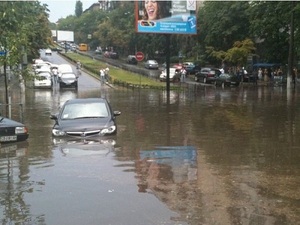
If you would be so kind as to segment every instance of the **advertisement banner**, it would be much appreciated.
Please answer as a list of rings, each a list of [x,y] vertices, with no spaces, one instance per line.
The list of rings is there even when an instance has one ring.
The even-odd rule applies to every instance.
[[[190,34],[195,35],[197,34],[196,23],[196,18],[197,0],[172,0],[166,1],[144,0],[137,0],[135,7],[136,29],[137,33],[153,33],[176,34]]]

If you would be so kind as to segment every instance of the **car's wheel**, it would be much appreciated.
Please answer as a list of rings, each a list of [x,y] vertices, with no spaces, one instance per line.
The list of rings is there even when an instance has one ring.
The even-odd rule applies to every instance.
[[[205,76],[203,79],[203,83],[207,83],[207,80]]]

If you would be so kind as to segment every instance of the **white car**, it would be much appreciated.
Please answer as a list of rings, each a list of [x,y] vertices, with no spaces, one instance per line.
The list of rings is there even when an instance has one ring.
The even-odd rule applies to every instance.
[[[58,70],[57,68],[58,72],[58,75],[60,78],[61,74],[66,73],[73,73],[73,69],[72,69],[71,65],[67,64],[61,64],[59,65],[58,66]]]
[[[69,87],[75,87],[77,90],[78,84],[78,77],[72,72],[65,72],[67,73],[62,73],[58,78],[58,83],[60,88]]]
[[[51,56],[52,54],[52,50],[48,48],[48,49],[45,50],[45,55],[47,56]]]
[[[52,88],[52,80],[51,73],[49,72],[41,72],[35,75],[33,86],[34,84],[34,88]]]
[[[40,69],[42,67],[46,67],[46,66],[50,68],[51,67],[51,63],[46,61],[38,61],[38,63],[33,64],[32,67],[34,70]]]
[[[169,68],[169,74],[170,82],[176,82],[180,81],[180,70],[176,68]],[[164,69],[160,75],[159,79],[161,82],[166,81],[167,77],[167,71],[165,68],[165,71]]]

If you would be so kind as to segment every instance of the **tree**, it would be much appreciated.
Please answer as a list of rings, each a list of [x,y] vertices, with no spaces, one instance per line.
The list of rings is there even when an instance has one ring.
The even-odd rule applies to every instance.
[[[38,1],[28,2],[9,1],[1,2],[0,13],[0,47],[7,53],[2,57],[0,57],[0,65],[4,66],[5,83],[6,93],[6,102],[8,105],[8,95],[7,88],[6,67],[8,65],[14,67],[14,66],[22,63],[27,65],[26,56],[30,59],[38,55],[38,50],[47,46],[50,42],[51,32],[48,26],[48,15],[46,6],[41,6]],[[23,71],[22,75],[26,75],[24,71]]]
[[[79,0],[76,1],[75,10],[75,15],[76,17],[80,17],[82,15],[83,9],[83,5],[81,1]]]
[[[225,50],[231,47],[236,40],[242,40],[249,37],[249,22],[247,10],[249,7],[249,3],[243,1],[237,2],[233,1],[233,2],[228,1],[222,2],[221,1],[211,2],[212,1],[206,2],[205,0],[203,7],[199,9],[198,20],[199,25],[200,33],[199,37],[201,42],[205,45],[209,46],[213,46],[217,49],[221,50]]]
[[[234,46],[226,51],[215,51],[212,47],[208,47],[207,49],[207,53],[211,56],[219,60],[219,64],[223,63],[228,64],[232,66],[245,66],[247,61],[247,56],[248,58],[249,54],[253,53],[256,49],[252,40],[250,39],[246,39],[243,41],[237,41],[232,45]]]
[[[253,1],[249,9],[250,21],[250,30],[252,34],[256,41],[257,47],[257,54],[260,58],[260,61],[264,62],[281,63],[286,64],[288,58],[290,23],[290,16],[291,6],[290,2],[281,1],[277,2],[261,2]]]

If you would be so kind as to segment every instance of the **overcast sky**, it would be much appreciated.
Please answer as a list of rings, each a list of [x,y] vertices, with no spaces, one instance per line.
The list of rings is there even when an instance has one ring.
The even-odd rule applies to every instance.
[[[41,4],[47,4],[50,11],[49,14],[49,18],[50,22],[56,22],[61,18],[65,18],[70,15],[75,15],[75,9],[76,1],[78,0],[40,0]],[[83,11],[88,8],[94,3],[96,3],[99,1],[97,0],[81,0],[81,1],[83,5]]]

